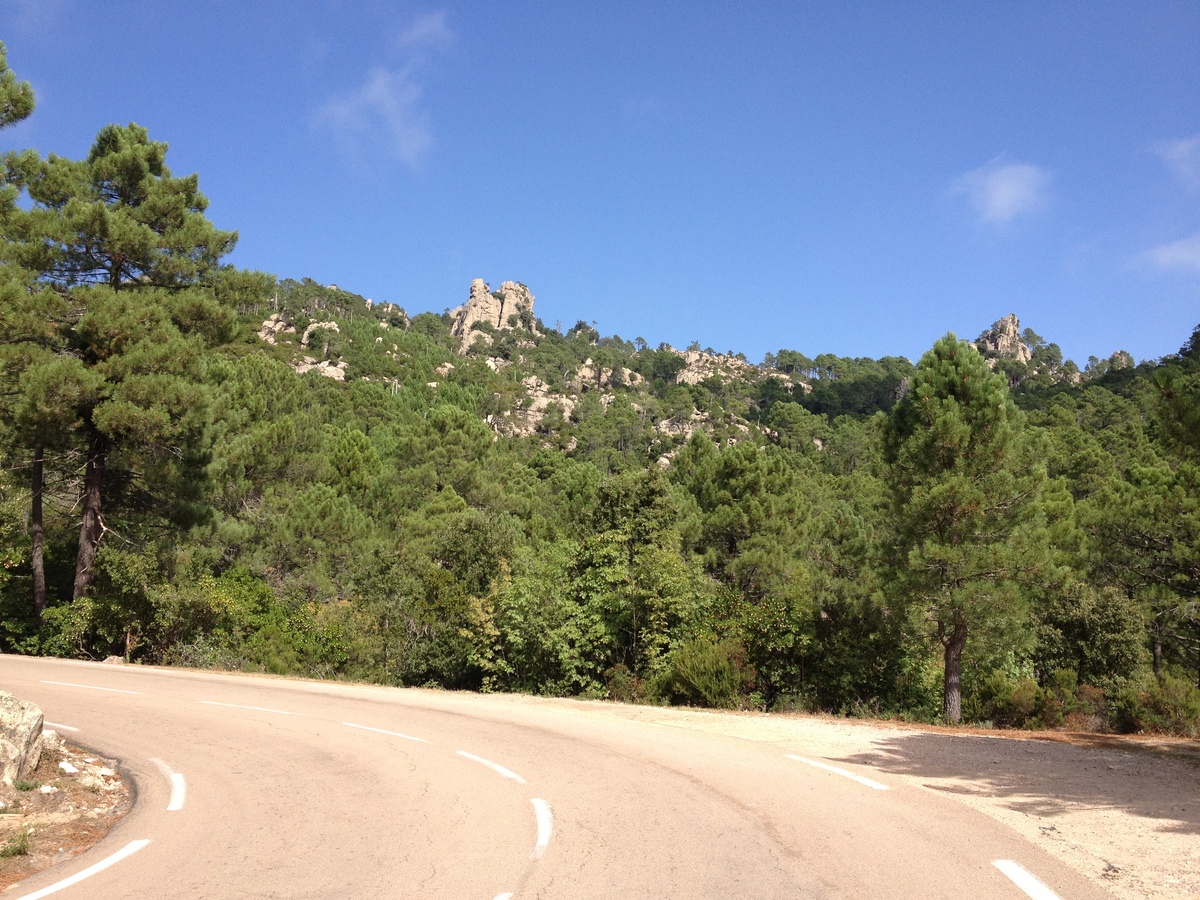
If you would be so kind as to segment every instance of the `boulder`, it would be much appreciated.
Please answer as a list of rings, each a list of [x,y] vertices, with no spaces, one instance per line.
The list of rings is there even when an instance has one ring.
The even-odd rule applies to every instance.
[[[42,747],[43,715],[40,709],[31,702],[20,700],[10,693],[0,690],[0,781],[10,787],[18,780],[27,779],[37,766],[40,760]]]
[[[277,344],[277,335],[286,334],[295,334],[295,328],[287,323],[280,314],[273,314],[267,319],[263,321],[258,337],[264,341],[271,344]]]

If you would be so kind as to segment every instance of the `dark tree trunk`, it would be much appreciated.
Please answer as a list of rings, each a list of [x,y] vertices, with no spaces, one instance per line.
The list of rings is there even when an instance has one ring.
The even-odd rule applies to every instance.
[[[1163,659],[1163,654],[1162,641],[1158,624],[1156,623],[1153,630],[1152,641],[1152,649],[1153,671],[1156,676],[1160,675],[1162,671]]]
[[[95,575],[94,565],[100,542],[105,531],[101,515],[102,483],[109,444],[107,438],[101,435],[94,435],[89,446],[84,485],[82,519],[73,594],[75,600],[87,594]]]
[[[968,629],[966,622],[955,622],[951,632],[942,634],[942,641],[944,645],[944,663],[945,667],[944,682],[944,717],[946,721],[955,724],[960,723],[962,714],[961,689],[961,656],[966,642]]]
[[[43,494],[44,447],[39,443],[34,449],[31,471],[31,536],[32,540],[31,559],[34,609],[38,625],[42,624],[46,603],[46,587],[44,563]]]

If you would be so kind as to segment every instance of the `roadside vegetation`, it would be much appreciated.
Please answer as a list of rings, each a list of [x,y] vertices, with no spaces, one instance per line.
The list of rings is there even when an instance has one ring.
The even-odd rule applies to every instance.
[[[481,332],[463,356],[448,314],[415,314],[329,286],[233,269],[223,262],[237,238],[210,223],[196,177],[171,174],[165,145],[134,124],[104,128],[84,161],[26,151],[5,156],[0,218],[0,650],[433,686],[736,708],[804,710],[990,725],[1198,734],[1200,708],[1200,327],[1175,355],[1136,366],[1122,353],[1079,369],[1033,331],[1023,333],[1030,359],[990,358],[948,334],[919,361],[850,359],[782,349],[754,367],[728,353],[729,367],[685,383],[685,357],[669,347],[531,320]],[[0,61],[0,126],[30,114],[33,94]],[[505,427],[528,409],[531,378],[555,397],[527,430]],[[303,356],[344,363],[344,380],[294,370]],[[270,344],[256,334],[269,316],[286,326]]]

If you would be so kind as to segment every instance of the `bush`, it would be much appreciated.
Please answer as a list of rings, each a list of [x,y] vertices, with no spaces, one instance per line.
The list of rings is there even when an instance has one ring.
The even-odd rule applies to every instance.
[[[1112,705],[1112,722],[1115,729],[1123,733],[1156,732],[1174,734],[1190,737],[1200,736],[1200,690],[1177,669],[1169,669],[1139,684],[1130,684],[1119,692]]]
[[[1013,680],[1004,671],[995,671],[987,678],[979,689],[973,717],[990,721],[998,727],[1019,728],[1026,726],[1039,704],[1039,688],[1032,679],[1025,677]]]
[[[740,708],[746,705],[745,691],[754,683],[754,669],[747,664],[745,650],[738,641],[716,641],[700,637],[682,645],[671,655],[667,671],[655,681],[652,692],[656,697],[675,703],[685,703],[714,708]]]
[[[619,702],[634,703],[644,701],[646,694],[646,684],[633,673],[623,664],[617,664],[604,672],[608,698]]]

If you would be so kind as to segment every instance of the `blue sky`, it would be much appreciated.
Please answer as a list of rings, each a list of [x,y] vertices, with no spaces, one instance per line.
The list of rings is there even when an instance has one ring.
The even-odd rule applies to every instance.
[[[176,174],[198,172],[215,223],[241,233],[233,262],[286,277],[310,277],[418,311],[450,308],[465,300],[471,278],[525,281],[537,297],[536,312],[547,324],[596,321],[602,333],[745,352],[753,361],[782,347],[813,354],[917,357],[948,329],[970,339],[1009,311],[1080,363],[1124,348],[1143,360],[1176,351],[1200,321],[1200,8],[1196,2],[810,3],[467,3],[6,0],[0,7],[0,32],[19,77],[32,81],[40,104],[30,120],[0,134],[0,150],[29,147],[79,158],[105,123],[135,121],[172,146],[167,161]]]

